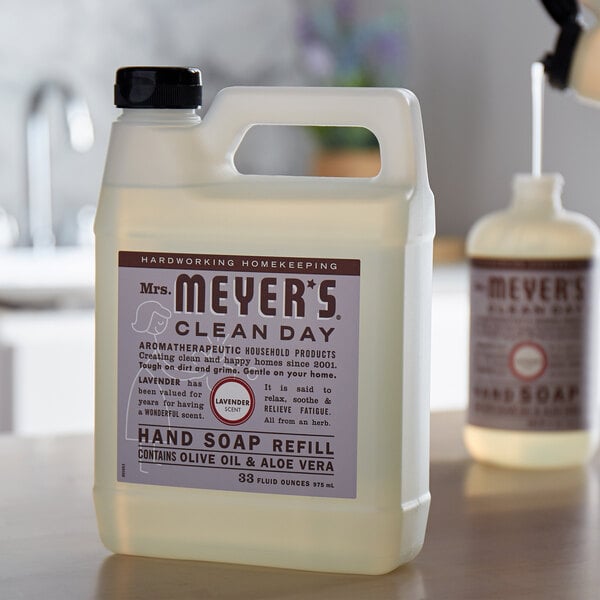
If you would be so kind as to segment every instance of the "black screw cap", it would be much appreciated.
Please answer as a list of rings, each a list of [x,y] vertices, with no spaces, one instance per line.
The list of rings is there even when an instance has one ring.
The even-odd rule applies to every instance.
[[[115,105],[120,108],[164,108],[169,109],[196,108],[202,105],[202,91],[201,74],[198,69],[185,67],[166,67],[138,66],[136,67],[123,67],[117,70],[114,91]]]

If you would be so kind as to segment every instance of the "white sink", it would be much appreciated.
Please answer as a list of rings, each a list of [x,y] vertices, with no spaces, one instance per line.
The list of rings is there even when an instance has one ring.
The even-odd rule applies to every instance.
[[[463,409],[467,406],[468,392],[469,321],[469,281],[467,265],[463,263],[434,266],[433,273],[431,362],[431,410],[441,410]]]
[[[92,247],[58,247],[41,249],[27,248],[9,248],[0,250],[0,305],[7,307],[53,307],[60,308],[93,306],[94,294],[94,252]]]
[[[12,431],[24,434],[31,434],[91,430],[93,409],[93,353],[94,253],[92,247],[59,247],[43,249],[21,248],[0,249],[0,431]]]
[[[90,308],[73,310],[0,310],[0,432],[9,431],[21,435],[53,434],[92,431],[93,417],[94,312]]]

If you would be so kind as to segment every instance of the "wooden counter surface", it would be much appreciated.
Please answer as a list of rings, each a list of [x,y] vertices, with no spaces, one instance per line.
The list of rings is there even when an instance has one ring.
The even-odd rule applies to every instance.
[[[415,561],[387,575],[378,577],[319,574],[218,564],[151,559],[111,555],[98,540],[92,501],[92,440],[90,436],[39,438],[0,437],[0,599],[5,600],[118,600],[122,599],[285,600],[317,599],[328,600],[430,599],[439,600],[515,600],[519,599],[594,600],[600,598],[600,509],[599,504],[600,462],[597,458],[588,468],[550,472],[518,472],[477,465],[468,459],[461,445],[462,413],[436,413],[432,419],[431,510],[425,546]]]

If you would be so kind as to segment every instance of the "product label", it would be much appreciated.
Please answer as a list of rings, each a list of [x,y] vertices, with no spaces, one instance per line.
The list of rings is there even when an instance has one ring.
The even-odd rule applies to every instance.
[[[595,302],[595,271],[591,260],[510,260],[472,259],[471,266],[470,397],[469,423],[484,427],[533,431],[562,431],[586,429],[589,425],[590,409],[594,401],[592,379],[597,366],[593,361],[593,328],[597,326],[591,315]]]
[[[137,252],[119,252],[118,383],[118,480],[125,482],[222,490],[346,498],[356,497],[358,381],[358,344],[360,261],[349,259],[294,258]]]

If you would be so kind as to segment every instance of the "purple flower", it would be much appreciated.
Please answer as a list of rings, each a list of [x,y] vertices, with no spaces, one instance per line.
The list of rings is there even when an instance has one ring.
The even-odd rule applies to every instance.
[[[367,0],[298,0],[298,33],[301,55],[307,72],[315,84],[324,85],[367,86],[400,85],[400,74],[405,52],[402,15],[397,0],[389,0],[387,8],[374,9]],[[364,130],[352,128],[338,128],[324,127],[314,129],[320,144],[325,147],[371,147],[377,144],[373,135],[364,136]]]
[[[396,0],[391,0],[389,6],[382,11],[371,11],[366,3],[362,5],[356,0],[334,0],[327,2],[316,0],[299,0],[298,35],[307,72],[321,83],[348,85],[380,85],[397,84],[405,53],[402,15]]]
[[[335,0],[334,8],[334,12],[337,18],[342,25],[352,26],[355,19],[357,11],[356,0]]]
[[[315,40],[314,42],[305,45],[303,51],[305,64],[308,70],[321,81],[325,81],[329,80],[334,76],[336,67],[336,62],[334,57],[328,47],[324,44]]]

